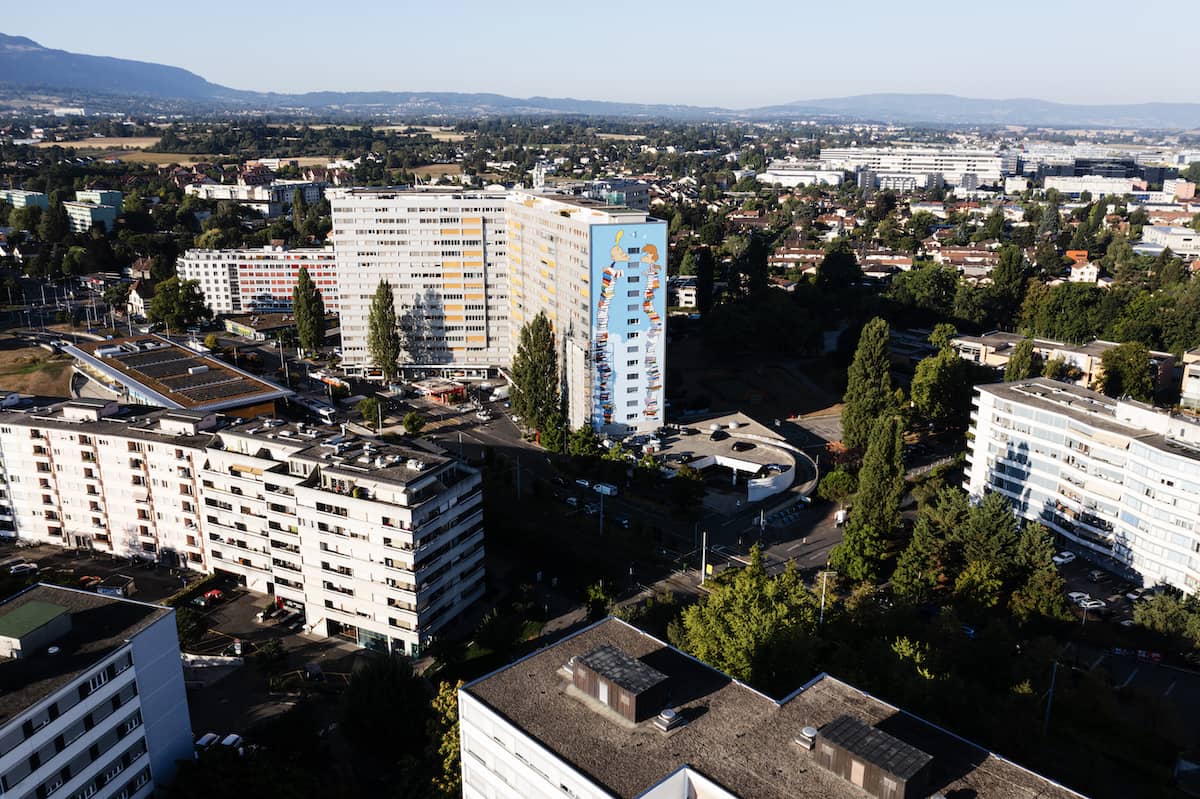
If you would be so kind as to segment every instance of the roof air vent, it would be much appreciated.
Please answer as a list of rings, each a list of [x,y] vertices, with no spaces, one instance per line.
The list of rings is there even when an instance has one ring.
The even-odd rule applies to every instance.
[[[46,652],[50,655],[57,655],[60,651],[60,647],[56,646],[49,646]]]
[[[662,732],[666,733],[683,726],[686,724],[686,719],[672,708],[666,708],[659,713],[655,718],[653,722],[654,726]]]
[[[792,741],[805,750],[810,751],[814,748],[816,738],[818,734],[818,730],[811,726],[805,726]]]

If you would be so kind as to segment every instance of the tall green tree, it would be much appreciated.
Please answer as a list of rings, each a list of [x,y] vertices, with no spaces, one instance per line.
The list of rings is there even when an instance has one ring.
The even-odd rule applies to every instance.
[[[711,592],[699,602],[687,608],[682,615],[683,646],[690,654],[736,678],[767,689],[774,683],[785,682],[790,675],[781,674],[780,669],[787,658],[801,653],[817,622],[818,600],[804,584],[791,565],[780,575],[773,577],[766,575],[760,550],[752,548],[749,565],[713,582]],[[797,672],[804,668],[803,662],[791,665]]]
[[[369,312],[367,347],[374,366],[382,371],[385,380],[392,381],[399,372],[397,361],[402,351],[402,344],[398,329],[392,287],[388,281],[381,280],[372,299]]]
[[[292,296],[293,314],[300,346],[305,350],[311,352],[317,352],[324,342],[325,326],[324,303],[321,293],[312,280],[307,268],[301,267],[298,273],[297,282],[293,289]]]
[[[307,210],[307,204],[304,198],[304,194],[302,189],[298,188],[293,191],[291,211],[292,211],[292,224],[294,229],[297,234],[302,234]]]
[[[1102,392],[1111,397],[1129,396],[1134,399],[1149,402],[1153,400],[1154,386],[1151,375],[1150,354],[1146,346],[1138,342],[1126,342],[1105,351],[1100,358],[1103,372],[1100,382]]]
[[[147,312],[150,320],[164,324],[169,329],[177,332],[201,320],[211,318],[211,311],[206,305],[197,280],[182,280],[176,276],[158,283]]]
[[[975,364],[962,358],[952,348],[946,348],[933,355],[922,359],[917,365],[910,388],[912,402],[917,412],[929,420],[942,424],[964,422],[968,416],[975,382],[984,376]]]
[[[1004,379],[1008,383],[1040,376],[1042,371],[1041,357],[1035,351],[1033,338],[1025,338],[1015,346],[1006,365]]]
[[[928,518],[919,518],[915,526],[912,538],[897,560],[896,567],[891,580],[893,590],[897,596],[913,604],[919,604],[930,600],[938,587],[942,575],[945,542],[936,533],[933,523]]]
[[[1021,248],[1012,243],[1001,248],[997,265],[990,274],[991,283],[988,289],[988,305],[991,321],[995,324],[1006,326],[1010,325],[1020,308],[1029,274],[1029,267]]]
[[[462,681],[441,683],[432,702],[432,715],[429,721],[429,734],[432,759],[435,772],[432,780],[435,791],[445,799],[455,799],[461,795],[460,730],[458,699],[458,691],[463,685]]]
[[[873,426],[860,473],[854,508],[845,528],[843,539],[830,553],[830,564],[845,576],[855,580],[876,580],[881,573],[887,538],[897,527],[900,519],[899,507],[905,488],[902,458],[902,425],[898,416],[890,414],[877,420]]]
[[[869,525],[885,535],[893,531],[899,524],[899,505],[905,491],[904,468],[902,460],[902,440],[903,426],[899,417],[892,413],[877,420],[873,426],[867,448],[858,477],[858,484],[852,516],[861,523]]]
[[[60,202],[52,202],[47,210],[41,214],[38,231],[39,238],[47,244],[56,244],[66,241],[71,235],[70,225],[65,206]]]
[[[866,446],[872,423],[890,409],[894,401],[892,390],[888,349],[889,329],[886,321],[877,317],[868,322],[862,330],[855,355],[848,372],[848,380],[841,417],[843,443],[852,448],[861,448]]]
[[[818,267],[816,277],[816,285],[825,292],[843,292],[856,286],[862,279],[862,272],[855,253],[849,241],[845,239],[838,239],[829,245],[823,258]]]
[[[429,713],[428,699],[422,681],[414,675],[411,664],[407,659],[386,654],[375,653],[357,660],[353,672],[341,696],[339,730],[352,745],[377,756],[384,756],[408,749],[420,749],[424,743],[425,721]],[[380,735],[380,730],[390,730],[389,735]],[[404,719],[404,724],[397,724],[397,719]]]
[[[560,379],[557,362],[557,353],[554,331],[545,313],[540,313],[521,328],[517,349],[512,362],[513,387],[510,400],[512,408],[528,428],[538,431],[543,430],[547,425],[560,423]]]

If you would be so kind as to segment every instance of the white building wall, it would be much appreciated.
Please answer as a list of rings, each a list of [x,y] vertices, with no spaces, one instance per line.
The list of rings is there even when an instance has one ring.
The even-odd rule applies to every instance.
[[[138,694],[152,772],[157,783],[162,784],[172,781],[179,761],[189,759],[193,753],[193,737],[181,662],[175,615],[173,610],[133,637],[131,644]]]
[[[459,698],[460,739],[462,770],[462,789],[464,799],[561,799],[565,796],[575,799],[610,799],[611,793],[593,782],[461,688]]]

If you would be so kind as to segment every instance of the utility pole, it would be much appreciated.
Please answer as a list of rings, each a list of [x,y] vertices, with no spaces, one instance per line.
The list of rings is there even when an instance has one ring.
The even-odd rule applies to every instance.
[[[382,436],[382,411],[383,403],[377,401],[377,435]]]
[[[278,348],[285,377],[285,383],[290,389],[290,376],[285,352],[281,340],[277,339]]]
[[[822,571],[822,577],[821,600],[819,618],[819,628],[823,623],[826,601],[826,586],[827,578],[830,573],[828,569]]]
[[[1046,710],[1044,715],[1043,732],[1043,736],[1047,735],[1056,680],[1056,673],[1058,664],[1057,659],[1053,660],[1051,681],[1048,693]]]
[[[519,454],[516,458],[516,494],[519,499],[521,495],[521,486],[520,479],[521,481],[520,464],[520,458]]]
[[[600,499],[599,506],[599,535],[603,536],[604,514],[604,503],[605,495],[602,493],[598,494]]]
[[[700,577],[700,584],[704,585],[706,576],[707,566],[707,529],[702,534],[701,558]]]

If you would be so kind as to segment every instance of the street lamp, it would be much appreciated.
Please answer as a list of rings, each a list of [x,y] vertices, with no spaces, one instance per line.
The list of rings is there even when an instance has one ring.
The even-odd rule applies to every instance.
[[[837,572],[826,568],[826,570],[822,571],[821,600],[819,618],[819,628],[823,623],[826,600],[826,583],[829,575],[837,576]]]

